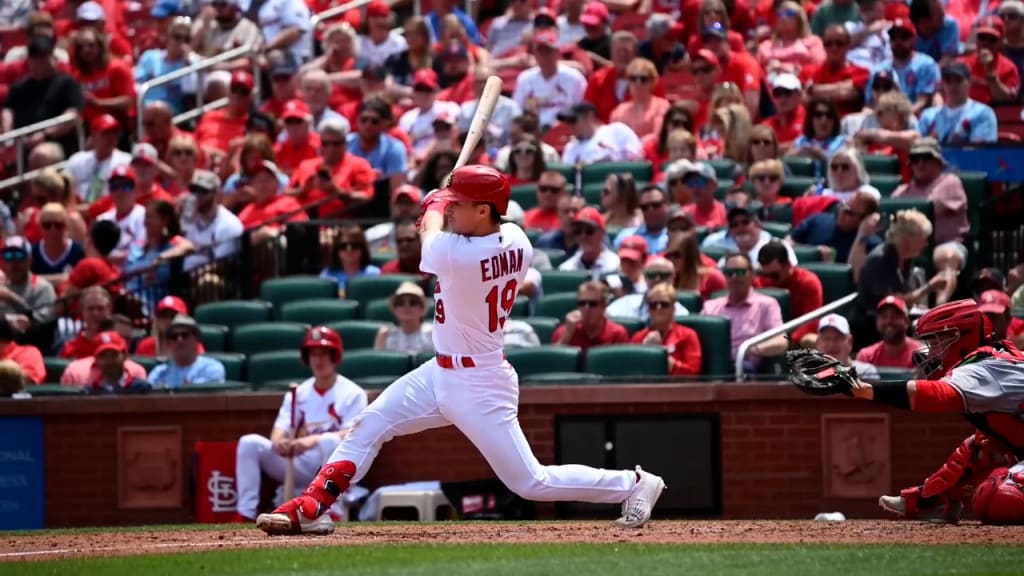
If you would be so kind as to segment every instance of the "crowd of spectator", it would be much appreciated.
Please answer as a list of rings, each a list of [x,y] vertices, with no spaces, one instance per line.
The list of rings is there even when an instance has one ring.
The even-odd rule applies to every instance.
[[[336,281],[340,299],[353,277],[419,273],[419,238],[413,222],[424,194],[440,186],[454,164],[485,79],[498,74],[506,87],[472,161],[505,170],[518,193],[507,217],[529,231],[537,249],[523,293],[536,309],[548,270],[585,272],[574,306],[545,343],[520,322],[508,325],[509,346],[547,344],[587,347],[617,343],[666,347],[671,375],[700,374],[702,353],[696,331],[676,321],[697,314],[729,318],[734,360],[741,343],[825,304],[820,278],[802,266],[801,253],[849,267],[859,296],[846,314],[799,326],[792,340],[879,368],[912,368],[911,322],[924,308],[958,297],[977,297],[1005,337],[1024,339],[1024,320],[1010,318],[1013,307],[1024,307],[1024,267],[973,271],[969,195],[944,156],[944,147],[1015,139],[1000,130],[994,108],[1021,104],[1020,72],[1024,62],[1024,2],[1010,0],[979,5],[961,0],[830,0],[801,2],[564,0],[542,6],[531,0],[484,4],[471,15],[453,0],[432,0],[420,18],[408,3],[380,0],[321,21],[312,15],[338,4],[321,0],[158,0],[133,4],[110,0],[20,0],[0,6],[0,98],[3,133],[74,112],[88,138],[80,148],[75,122],[51,126],[0,150],[8,175],[35,170],[24,186],[5,190],[0,337],[10,343],[0,358],[17,361],[29,381],[41,382],[39,351],[74,359],[61,382],[106,390],[175,387],[224,377],[224,367],[203,355],[200,331],[185,302],[169,294],[170,262],[182,259],[196,284],[225,285],[216,263],[239,253],[243,242],[281,247],[287,226],[315,218],[378,217],[376,226],[346,223],[323,235],[323,277]],[[403,284],[388,300],[397,323],[378,332],[374,347],[418,353],[431,350],[428,295],[419,284]],[[789,343],[781,336],[754,345],[741,361],[750,372],[765,371]],[[143,91],[145,83],[239,47],[251,47],[247,54]],[[873,185],[867,157],[897,157],[896,186]],[[644,169],[609,170],[593,196],[580,176],[585,167],[615,163]],[[934,210],[883,213],[880,205],[888,198],[924,199]],[[158,356],[167,361],[147,374],[129,354]],[[185,122],[175,116],[222,98],[226,103]],[[126,294],[135,297],[135,316],[111,305]],[[635,319],[644,325],[632,334],[616,320]],[[686,294],[699,294],[699,309],[686,309]]]

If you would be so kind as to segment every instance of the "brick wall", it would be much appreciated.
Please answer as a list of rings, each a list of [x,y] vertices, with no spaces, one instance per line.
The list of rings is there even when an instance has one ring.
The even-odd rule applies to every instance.
[[[889,414],[893,489],[915,484],[937,467],[972,428],[956,415],[907,414],[852,400],[809,398],[779,384],[695,384],[525,388],[520,395],[520,421],[533,449],[542,463],[554,463],[554,417],[560,415],[720,413],[723,515],[728,518],[763,517],[807,518],[820,511],[841,510],[854,517],[880,516],[873,498],[830,500],[824,496],[822,414]],[[116,451],[119,427],[181,425],[186,476],[192,447],[196,441],[234,440],[244,433],[268,431],[281,398],[276,393],[227,396],[190,396],[65,399],[44,399],[0,404],[0,416],[39,415],[45,419],[47,504],[46,521],[50,527],[191,521],[191,502],[172,510],[119,510]],[[364,484],[368,486],[424,479],[467,480],[493,475],[475,448],[452,427],[397,439],[385,446]]]

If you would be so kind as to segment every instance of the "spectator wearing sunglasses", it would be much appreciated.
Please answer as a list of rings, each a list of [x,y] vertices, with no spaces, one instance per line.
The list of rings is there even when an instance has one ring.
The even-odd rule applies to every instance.
[[[594,208],[588,206],[581,209],[576,215],[573,221],[572,232],[579,242],[579,249],[559,266],[559,270],[572,271],[590,271],[595,281],[609,274],[617,273],[620,268],[620,261],[618,255],[607,247],[606,238],[606,226],[603,216]]]
[[[135,355],[152,357],[165,356],[169,351],[168,331],[173,320],[180,315],[188,317],[189,313],[188,305],[180,298],[175,296],[165,296],[159,300],[156,306],[156,310],[152,320],[154,334],[141,339],[136,346]],[[206,351],[200,342],[199,347],[200,355]]]
[[[822,37],[826,55],[825,61],[818,67],[805,74],[807,81],[806,91],[809,97],[824,99],[833,103],[838,111],[836,118],[837,128],[839,116],[858,111],[863,100],[863,93],[871,71],[847,61],[847,57],[851,42],[850,34],[843,25],[833,25],[828,28]],[[815,107],[808,107],[813,111]]]
[[[793,201],[789,197],[780,195],[781,188],[785,182],[785,172],[782,162],[777,159],[759,161],[750,167],[749,179],[753,184],[756,200],[760,202],[762,215],[771,214],[771,207],[779,205],[789,204]]]
[[[812,35],[805,10],[798,2],[784,1],[779,4],[775,12],[776,22],[771,38],[764,40],[759,44],[757,52],[758,61],[769,75],[780,75],[784,73],[799,75],[802,67],[818,65],[826,59],[820,36]]]
[[[423,321],[427,303],[425,293],[420,286],[412,282],[403,282],[389,299],[389,306],[396,323],[380,327],[374,342],[374,349],[404,352],[414,354],[433,351],[433,323]]]
[[[849,140],[853,140],[861,149],[867,149],[872,153],[887,154],[881,147],[890,146],[905,151],[909,149],[909,145],[920,136],[918,120],[913,111],[913,106],[901,90],[898,77],[890,71],[884,71],[875,75],[872,80],[870,96],[866,106],[860,113],[848,115],[841,120],[841,132]]]
[[[641,190],[639,206],[643,216],[643,222],[640,226],[627,228],[620,231],[615,240],[615,247],[618,248],[626,237],[636,235],[643,237],[648,244],[651,253],[660,253],[664,250],[668,240],[668,232],[667,227],[669,212],[669,203],[665,192],[657,186],[649,185]]]
[[[825,260],[851,264],[856,269],[855,262],[859,259],[852,257],[854,246],[859,248],[860,260],[882,242],[882,238],[877,234],[879,200],[869,193],[863,192],[854,195],[850,200],[839,203],[839,209],[834,213],[828,212],[816,214],[804,220],[790,232],[786,242],[798,244],[817,246]]]
[[[232,148],[233,143],[244,136],[254,103],[253,91],[254,87],[254,80],[248,72],[241,70],[232,73],[229,85],[229,106],[204,113],[196,127],[195,139],[199,146],[214,159],[223,158]]]
[[[877,189],[870,185],[870,177],[865,167],[860,153],[854,147],[842,147],[829,157],[827,177],[829,185],[821,191],[820,195],[834,197],[842,201],[847,201],[856,194],[862,192],[869,193],[880,200],[881,194]]]
[[[274,160],[284,174],[291,174],[303,162],[317,157],[321,144],[319,135],[313,130],[312,121],[312,115],[306,103],[299,99],[292,99],[285,102],[279,116],[284,126],[284,130],[280,138],[274,145]]]
[[[566,180],[564,175],[560,172],[552,170],[541,172],[537,187],[537,206],[526,211],[524,217],[524,226],[528,229],[538,229],[547,232],[558,230],[561,224],[558,208],[562,200],[566,195]],[[513,155],[519,154],[514,150]],[[519,143],[517,147],[525,144]]]
[[[237,216],[221,204],[221,182],[215,173],[204,170],[197,170],[193,175],[189,190],[189,197],[186,203],[188,207],[182,216],[181,231],[185,239],[179,247],[183,254],[188,254],[185,261],[185,269],[190,270],[209,263],[213,259],[221,259],[236,253],[240,248],[239,240],[245,227]]]
[[[285,224],[285,218],[289,223],[309,220],[306,212],[301,210],[301,206],[294,197],[281,193],[284,188],[281,184],[282,174],[273,162],[264,160],[252,168],[248,178],[252,187],[253,200],[237,215],[246,229],[255,229],[251,236],[254,243],[278,236]]]
[[[893,57],[891,62],[881,64],[873,69],[872,76],[865,91],[865,99],[869,102],[878,100],[875,91],[882,87],[894,88],[886,84],[876,87],[876,79],[880,76],[894,75],[895,88],[905,94],[912,104],[915,116],[919,115],[924,109],[932,105],[935,95],[939,88],[940,72],[939,67],[935,60],[929,55],[915,50],[916,28],[905,15],[891,20],[891,25],[888,32]]]
[[[676,300],[676,290],[668,283],[660,283],[653,286],[644,297],[644,308],[650,311],[650,326],[633,335],[631,342],[635,344],[666,347],[668,354],[669,373],[674,376],[695,375],[701,373],[702,359],[702,351],[697,333],[693,329],[675,323],[680,305]]]
[[[675,269],[672,262],[662,256],[655,256],[648,259],[644,265],[643,276],[644,285],[633,293],[621,296],[610,303],[606,310],[606,315],[611,318],[635,318],[645,322],[650,318],[651,312],[647,297],[649,291],[660,284],[664,284],[670,287],[674,284]],[[671,308],[673,316],[681,316],[686,315],[690,312],[673,298]]]
[[[71,239],[68,232],[69,213],[61,203],[51,202],[44,205],[39,211],[38,216],[41,233],[41,239],[32,245],[31,269],[33,274],[37,274],[58,288],[65,282],[71,269],[86,256],[83,246]]]
[[[547,167],[541,148],[539,139],[531,134],[523,134],[515,140],[508,158],[506,172],[508,173],[511,186],[538,182],[546,171]]]
[[[91,149],[77,152],[68,159],[66,169],[74,185],[79,201],[88,204],[95,203],[104,196],[104,189],[115,169],[128,166],[132,159],[131,155],[116,148],[121,135],[121,123],[111,115],[103,114],[96,117],[90,125],[90,137]]]
[[[146,378],[146,371],[142,366],[128,358],[128,346],[124,338],[114,330],[97,333],[94,351],[89,355],[73,361],[65,368],[60,381],[62,385],[76,386],[84,388],[91,394],[113,394],[147,392],[153,388]]]
[[[839,112],[831,100],[816,97],[807,102],[807,110],[803,127],[803,132],[793,143],[787,154],[791,156],[802,156],[814,160],[816,177],[823,173],[822,166],[832,154],[846,144],[846,139],[840,131],[841,127]]]
[[[999,16],[987,16],[979,22],[975,32],[977,51],[973,54],[964,57],[963,61],[971,71],[969,97],[974,100],[987,104],[998,103],[1012,103],[1018,100],[1021,82],[1020,74],[1015,64],[1003,54],[1005,24]]]
[[[198,325],[194,319],[184,314],[178,314],[171,320],[165,337],[169,345],[169,356],[167,361],[154,367],[147,378],[154,387],[169,389],[187,389],[190,385],[225,382],[225,368],[219,360],[207,356],[202,352],[201,335]]]
[[[135,83],[141,84],[191,65],[199,61],[200,57],[191,50],[191,20],[186,17],[178,17],[171,22],[167,34],[164,48],[147,50],[140,57],[134,69]],[[197,77],[193,74],[154,88],[146,93],[143,102],[164,101],[170,106],[176,115],[185,111],[186,96],[195,95],[197,88]]]
[[[605,345],[629,343],[628,333],[623,326],[608,319],[605,314],[609,296],[609,289],[605,283],[596,280],[586,282],[579,287],[577,293],[577,308],[569,312],[560,326],[556,328],[552,336],[552,344],[578,347],[585,352],[589,347]]]
[[[575,236],[574,229],[575,216],[586,206],[582,196],[572,195],[564,195],[559,201],[558,206],[559,228],[544,234],[536,241],[535,246],[539,248],[564,250],[567,254],[575,251],[579,244],[579,239]]]
[[[707,163],[701,162],[695,164],[688,161],[680,161],[670,166],[667,172],[666,185],[677,205],[692,216],[693,222],[698,226],[709,228],[718,228],[726,224],[726,207],[714,197],[718,184],[717,174],[714,168]]]
[[[144,239],[146,234],[144,222],[146,211],[144,207],[137,204],[136,200],[134,171],[129,165],[113,169],[107,185],[114,206],[109,210],[99,215],[96,221],[110,221],[116,223],[121,232],[117,248],[111,256],[116,260],[122,261],[126,258],[129,248],[136,242]]]
[[[43,327],[54,321],[56,294],[53,285],[45,279],[32,273],[32,247],[23,237],[13,236],[5,239],[0,267],[6,278],[6,283],[0,286],[0,312],[17,332],[26,333],[37,327]]]
[[[745,206],[734,206],[727,212],[727,228],[713,233],[707,236],[702,243],[702,249],[706,250],[710,248],[731,252],[736,252],[746,255],[749,262],[758,262],[757,257],[762,247],[772,240],[771,234],[761,228],[760,221],[756,211],[753,207]],[[797,262],[796,256],[790,247],[786,245],[790,263],[795,266]],[[725,258],[719,261],[720,266],[726,263]]]
[[[640,158],[643,153],[641,141],[630,127],[621,123],[602,124],[598,116],[594,105],[586,101],[576,103],[569,108],[558,113],[558,119],[573,126],[573,136],[563,149],[562,162],[569,165],[624,161]]]
[[[734,51],[727,40],[729,30],[727,26],[719,22],[715,22],[704,27],[701,34],[704,44],[717,58],[721,71],[721,81],[735,84],[741,93],[742,103],[746,106],[751,118],[758,118],[760,109],[761,86],[764,79],[764,74],[760,65],[754,57],[746,52]]]
[[[385,100],[378,97],[372,97],[362,101],[358,108],[357,113],[356,131],[347,136],[347,151],[353,155],[365,159],[374,170],[378,179],[388,179],[393,190],[405,182],[405,176],[408,169],[408,155],[406,147],[401,141],[387,133],[393,120],[392,106]]]
[[[348,149],[347,139],[348,135],[347,123],[329,119],[321,123],[320,130],[318,156],[302,161],[294,172],[289,185],[289,193],[294,194],[301,205],[307,205],[331,197],[335,198],[321,205],[318,210],[321,217],[330,217],[341,213],[352,200],[364,200],[373,196],[374,170],[367,160],[351,153]]]
[[[601,206],[604,211],[603,215],[608,226],[614,228],[638,227],[642,222],[642,213],[639,208],[639,195],[636,188],[636,181],[631,173],[613,173],[606,177],[601,199]]]
[[[640,236],[626,237],[617,252],[620,260],[620,273],[604,277],[615,298],[620,298],[626,294],[643,293],[648,289],[644,277],[644,264],[649,257],[647,242]]]
[[[741,344],[747,340],[782,325],[782,315],[778,303],[774,298],[761,294],[753,289],[755,274],[751,259],[746,253],[732,252],[723,257],[723,272],[726,278],[727,294],[704,302],[702,314],[712,316],[719,316],[730,320],[731,332],[731,355],[734,360]],[[763,358],[776,356],[783,353],[788,346],[788,341],[783,334],[772,339],[756,345],[748,350],[749,356],[743,359],[744,371],[757,373]]]
[[[1005,24],[1005,39],[1002,52],[1016,65],[1019,74],[1024,75],[1024,3],[1019,0],[1005,0],[999,4],[998,14]]]
[[[777,114],[765,120],[764,124],[772,128],[775,133],[778,145],[786,149],[802,134],[806,119],[806,110],[803,104],[803,95],[802,85],[798,77],[789,73],[782,73],[772,78],[772,96],[776,104]]]
[[[630,99],[618,105],[611,113],[610,122],[620,122],[629,126],[638,137],[642,139],[659,133],[661,120],[671,106],[668,100],[655,94],[654,90],[659,80],[658,71],[652,62],[643,58],[636,58],[626,67],[626,76]]]
[[[761,248],[758,254],[759,271],[754,283],[755,288],[781,288],[788,291],[790,296],[789,317],[796,318],[820,308],[823,304],[823,289],[819,278],[814,273],[789,263],[787,245],[779,240],[772,240]],[[816,323],[812,321],[797,328],[792,334],[793,341],[799,342],[803,336],[814,333]]]
[[[934,238],[937,245],[948,242],[961,241],[970,228],[967,215],[967,197],[960,178],[954,173],[946,170],[947,166],[938,143],[932,138],[923,138],[910,149],[909,159],[912,175],[910,182],[900,186],[893,192],[892,197],[907,197],[926,198],[934,205]]]
[[[351,225],[342,229],[334,244],[331,256],[330,265],[321,271],[320,277],[333,279],[338,283],[339,297],[343,298],[348,280],[357,277],[365,275],[380,275],[380,269],[370,263],[370,254],[364,233],[358,226]]]
[[[406,274],[412,275],[421,274],[428,277],[428,274],[420,271],[421,251],[421,240],[415,223],[412,219],[397,223],[395,230],[395,240],[397,248],[397,257],[381,266],[381,274]]]
[[[700,252],[697,232],[691,228],[673,236],[669,243],[664,256],[674,265],[674,287],[679,291],[687,291],[699,293],[703,299],[710,299],[711,295],[726,288],[726,281],[724,276],[714,260]]]

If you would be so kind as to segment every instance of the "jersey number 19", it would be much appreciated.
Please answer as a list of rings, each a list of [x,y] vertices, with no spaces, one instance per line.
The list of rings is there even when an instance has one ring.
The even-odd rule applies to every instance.
[[[494,332],[503,327],[514,306],[518,288],[518,280],[512,279],[499,289],[498,285],[494,285],[484,298],[488,309],[488,331]],[[446,316],[443,300],[439,298],[435,300],[435,322],[439,324],[445,323]],[[436,288],[435,293],[441,292],[439,283]]]

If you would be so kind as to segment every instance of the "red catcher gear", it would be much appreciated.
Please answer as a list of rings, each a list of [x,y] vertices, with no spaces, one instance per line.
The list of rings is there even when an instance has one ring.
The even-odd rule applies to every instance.
[[[927,346],[915,359],[923,375],[927,378],[937,378],[945,374],[978,348],[992,332],[991,324],[987,317],[979,311],[977,302],[972,299],[964,299],[941,305],[927,312],[917,321],[917,339]]]
[[[1024,463],[1020,463],[1009,469],[1004,467],[996,469],[979,486],[975,492],[972,505],[976,517],[985,524],[1024,524]]]
[[[351,480],[356,474],[355,464],[347,460],[325,464],[320,470],[317,475],[304,491],[302,495],[292,499],[273,510],[273,514],[285,514],[291,519],[294,530],[299,533],[299,522],[298,513],[311,520],[327,513],[336,500],[349,488]]]
[[[301,348],[301,355],[304,364],[308,365],[308,350],[316,348],[321,348],[328,349],[331,353],[332,362],[336,364],[340,363],[343,351],[342,340],[336,331],[325,326],[315,326],[308,331],[305,336]]]
[[[506,214],[511,195],[510,183],[506,175],[491,167],[479,165],[468,165],[454,170],[448,179],[446,188],[447,192],[446,196],[452,201],[459,202],[480,202],[493,204],[501,216]]]

